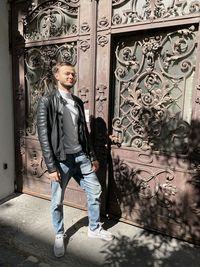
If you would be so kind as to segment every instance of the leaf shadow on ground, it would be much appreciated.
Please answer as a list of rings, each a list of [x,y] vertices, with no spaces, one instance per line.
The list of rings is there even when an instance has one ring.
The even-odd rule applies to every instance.
[[[105,262],[104,266],[121,267],[133,266],[136,267],[160,267],[158,266],[167,267],[186,267],[188,266],[199,267],[200,257],[200,247],[184,242],[175,239],[170,237],[142,230],[139,234],[137,234],[132,237],[122,235],[118,235],[112,243],[107,244],[101,252],[105,255]]]

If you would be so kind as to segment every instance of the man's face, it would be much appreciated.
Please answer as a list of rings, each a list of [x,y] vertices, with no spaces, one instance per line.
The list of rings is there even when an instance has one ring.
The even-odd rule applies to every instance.
[[[76,80],[76,75],[74,67],[70,66],[60,66],[56,74],[55,73],[55,77],[58,82],[58,86],[62,88],[69,89],[75,84]]]

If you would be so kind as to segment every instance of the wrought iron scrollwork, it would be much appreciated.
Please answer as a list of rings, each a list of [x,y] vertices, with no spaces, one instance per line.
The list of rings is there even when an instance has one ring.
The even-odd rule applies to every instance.
[[[109,41],[107,37],[108,36],[103,35],[99,35],[97,38],[97,42],[99,46],[100,44],[103,48]]]
[[[35,178],[40,178],[44,175],[47,170],[43,157],[40,155],[39,154],[36,150],[32,150],[34,151],[29,151],[28,158],[29,156],[30,164],[30,170],[29,170],[34,177],[35,175]]]
[[[55,88],[55,84],[53,79],[51,70],[53,65],[58,61],[67,61],[74,65],[76,64],[77,56],[76,46],[73,44],[64,44],[60,46],[55,45],[31,48],[26,50],[25,57],[26,73],[25,78],[26,76],[27,90],[27,121],[26,134],[32,136],[36,135],[36,111],[38,99],[43,95],[51,91]]]
[[[130,0],[112,0],[112,4],[113,6],[117,6],[122,5],[129,1]]]
[[[99,115],[101,114],[102,116],[106,115],[104,113],[104,103],[107,99],[106,93],[107,87],[106,85],[101,84],[95,89],[97,90],[96,93],[96,108]]]
[[[35,41],[43,39],[48,39],[52,37],[64,36],[77,33],[77,20],[78,12],[79,0],[62,1],[56,0],[58,1],[47,1],[31,9],[28,13],[24,20],[24,36],[25,40],[30,41]]]
[[[131,205],[131,203],[127,203],[132,196],[134,203],[134,198],[149,199],[156,199],[158,204],[169,209],[173,204],[174,199],[178,191],[176,186],[173,184],[174,178],[174,172],[171,170],[158,170],[154,172],[147,168],[143,168],[135,169],[130,167],[128,163],[116,156],[113,161],[113,166],[115,174],[115,179],[116,185],[121,195],[122,199],[122,203],[124,206]]]
[[[109,21],[106,17],[102,17],[98,22],[99,29],[100,28],[105,28],[109,25]]]
[[[187,1],[187,0],[183,1],[175,0],[156,0],[152,1],[148,0],[112,0],[113,13],[112,22],[114,25],[119,24],[134,23],[141,22],[147,20],[151,21],[162,18],[168,18],[170,17],[175,18],[181,16],[199,14],[200,12],[200,2],[196,0]]]
[[[88,103],[89,101],[88,96],[89,98],[89,88],[83,87],[82,88],[78,90],[79,96],[82,100],[84,104],[85,103]]]
[[[90,43],[86,40],[81,40],[79,44],[80,49],[84,52],[86,52],[90,47]]]
[[[142,149],[151,148],[158,149],[162,151],[174,151],[178,153],[186,153],[188,146],[188,134],[190,133],[191,105],[193,80],[193,76],[195,65],[196,41],[196,34],[195,29],[192,25],[192,27],[161,35],[144,37],[140,40],[136,39],[132,40],[124,39],[116,46],[116,56],[117,62],[115,72],[116,81],[115,90],[115,109],[113,121],[113,128],[112,139],[123,146],[133,147]],[[187,110],[183,111],[185,106],[187,106]]]
[[[84,22],[81,26],[80,28],[81,32],[89,32],[90,31],[90,27],[88,23],[86,22]]]

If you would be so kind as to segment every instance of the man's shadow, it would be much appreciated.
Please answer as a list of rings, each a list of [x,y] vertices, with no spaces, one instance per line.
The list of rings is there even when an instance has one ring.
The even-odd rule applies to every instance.
[[[65,237],[65,246],[66,248],[68,244],[70,240],[70,239],[77,231],[83,227],[87,227],[89,223],[88,218],[88,216],[86,216],[82,218],[75,223],[66,230],[64,235]],[[110,230],[108,229],[113,227],[117,222],[113,220],[109,219],[104,216],[102,216],[101,219],[101,223],[103,227],[106,230]]]
[[[98,178],[102,186],[103,191],[101,198],[101,222],[104,229],[107,230],[113,226],[119,222],[108,217],[108,206],[110,195],[109,197],[110,192],[110,188],[111,179],[113,183],[112,177],[113,173],[112,168],[110,150],[110,145],[108,135],[108,130],[105,121],[100,117],[96,118],[92,116],[90,118],[90,133],[92,140],[93,138],[94,149],[97,157],[100,162],[100,168],[97,173]],[[65,239],[66,247],[69,242],[70,238],[82,227],[88,226],[88,217],[86,216],[79,220],[66,230],[65,235]],[[111,174],[108,180],[106,172],[108,165],[108,161],[110,165],[109,169]],[[118,214],[122,214],[120,208],[118,208]]]
[[[86,216],[84,217],[79,220],[66,230],[64,235],[65,237],[65,247],[67,246],[71,237],[81,228],[88,225],[88,217]]]

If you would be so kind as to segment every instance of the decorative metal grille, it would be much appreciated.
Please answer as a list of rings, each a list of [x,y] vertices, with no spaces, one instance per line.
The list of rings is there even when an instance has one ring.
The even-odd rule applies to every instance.
[[[112,20],[113,25],[120,24],[134,23],[141,22],[149,20],[151,21],[156,19],[165,18],[174,18],[182,16],[200,14],[200,0],[186,0],[182,1],[178,0],[124,0],[112,0],[113,11],[113,15]]]
[[[73,0],[65,1],[59,0],[61,1],[46,1],[29,11],[29,13],[24,20],[24,37],[26,41],[32,41],[43,40],[48,39],[52,37],[65,36],[72,34],[77,34],[77,24],[78,8],[79,0]]]
[[[32,136],[36,135],[36,112],[38,100],[41,96],[55,89],[55,85],[51,70],[53,65],[58,61],[63,61],[65,60],[75,65],[77,60],[77,53],[75,44],[65,44],[61,45],[56,45],[37,47],[31,48],[26,50],[25,57],[26,72],[27,94],[27,121],[26,134]]]
[[[113,134],[112,139],[123,146],[146,149],[151,147],[156,150],[182,153],[186,153],[188,148],[188,135],[190,131],[190,124],[192,109],[192,95],[195,65],[196,45],[196,31],[194,25],[187,29],[182,29],[175,31],[168,31],[159,35],[154,33],[150,35],[146,34],[141,35],[139,40],[136,35],[119,41],[116,50],[115,91],[115,104],[113,124]]]

